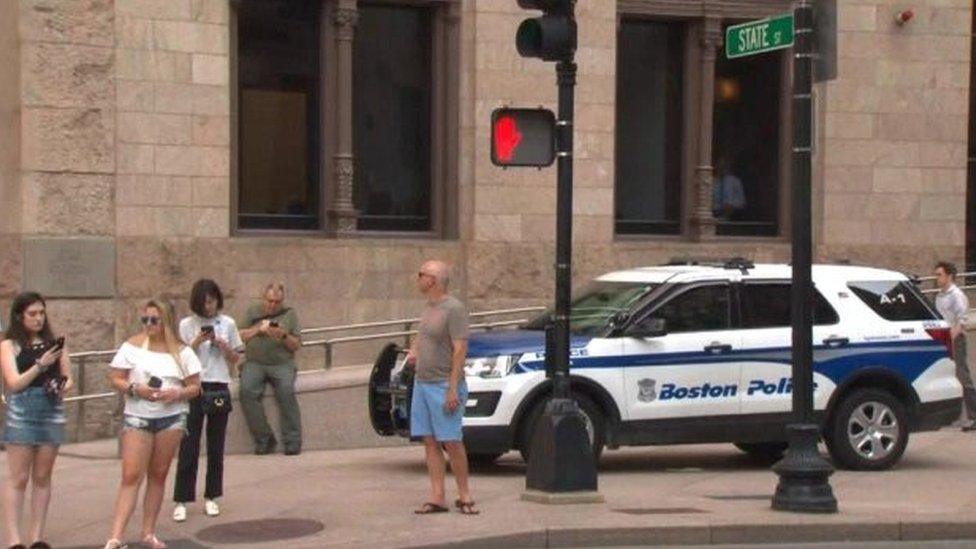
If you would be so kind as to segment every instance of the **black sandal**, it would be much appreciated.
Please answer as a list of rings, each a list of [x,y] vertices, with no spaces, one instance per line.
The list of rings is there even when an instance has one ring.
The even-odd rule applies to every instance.
[[[450,511],[447,507],[431,502],[427,502],[423,504],[422,509],[414,510],[414,514],[423,515],[429,514],[446,513]]]
[[[455,506],[462,514],[467,515],[479,515],[481,511],[474,508],[475,502],[471,501],[465,502],[458,498],[455,502]]]

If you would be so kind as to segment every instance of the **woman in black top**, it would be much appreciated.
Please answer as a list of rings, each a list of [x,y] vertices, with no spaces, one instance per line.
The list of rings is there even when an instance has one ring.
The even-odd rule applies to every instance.
[[[30,549],[43,549],[51,546],[41,540],[51,493],[51,476],[59,445],[63,442],[65,417],[62,401],[63,395],[72,385],[68,355],[63,338],[55,339],[47,319],[44,300],[38,293],[26,292],[17,296],[12,305],[9,324],[0,346],[0,362],[7,402],[3,438],[7,452],[8,478],[4,488],[4,518],[7,540],[11,548],[24,549],[19,531],[28,481],[32,481],[29,538],[33,540]]]

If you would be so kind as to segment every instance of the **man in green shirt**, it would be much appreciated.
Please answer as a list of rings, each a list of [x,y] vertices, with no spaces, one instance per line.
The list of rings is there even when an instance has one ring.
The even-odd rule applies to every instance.
[[[271,283],[265,289],[262,302],[249,308],[243,320],[239,324],[241,337],[245,344],[245,360],[241,369],[240,392],[240,402],[247,423],[255,443],[255,454],[262,455],[274,452],[277,442],[266,417],[262,402],[265,384],[270,383],[278,404],[285,455],[296,455],[300,453],[302,442],[300,411],[294,389],[297,369],[294,359],[295,352],[301,347],[298,319],[294,310],[284,305],[284,286],[280,283]]]

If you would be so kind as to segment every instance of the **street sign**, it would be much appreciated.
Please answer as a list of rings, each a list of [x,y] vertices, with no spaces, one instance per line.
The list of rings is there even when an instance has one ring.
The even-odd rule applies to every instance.
[[[727,27],[725,40],[726,50],[726,57],[730,59],[758,54],[775,50],[791,47],[794,42],[794,22],[793,13],[731,26]]]

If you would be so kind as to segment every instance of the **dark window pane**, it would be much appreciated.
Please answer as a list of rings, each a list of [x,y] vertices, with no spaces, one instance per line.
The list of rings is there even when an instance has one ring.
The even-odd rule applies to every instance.
[[[716,62],[713,149],[716,181],[713,190],[714,213],[718,219],[717,235],[733,235],[775,236],[779,234],[780,130],[781,56],[777,53],[769,53],[730,60],[720,51]]]
[[[682,125],[682,95],[683,25],[623,18],[618,31],[616,113],[615,221],[617,234],[676,234],[680,232]]]
[[[239,160],[240,183],[238,225],[242,228],[319,229],[319,90],[318,17],[317,2],[272,1],[242,2],[238,9]]]
[[[364,230],[421,231],[431,230],[431,108],[431,21],[432,10],[428,8],[360,3],[354,50],[354,77],[355,203],[360,212],[358,228]]]
[[[848,287],[866,304],[876,313],[883,318],[890,321],[933,320],[939,317],[926,304],[913,285],[907,281],[870,281],[849,283]]]
[[[728,285],[714,285],[692,289],[670,300],[652,313],[650,317],[665,319],[668,333],[700,331],[723,330],[730,328],[730,305]]]
[[[791,284],[746,284],[740,288],[740,308],[743,328],[756,328],[787,327],[791,326],[790,294]],[[819,325],[829,325],[839,323],[839,318],[836,312],[827,300],[815,288],[814,324]]]

